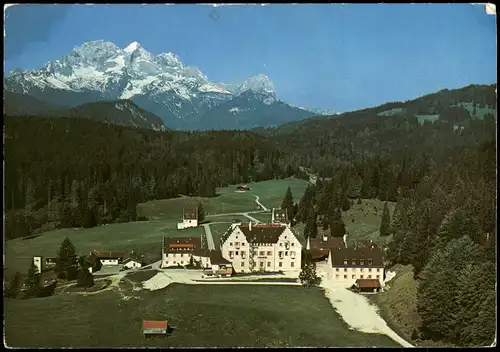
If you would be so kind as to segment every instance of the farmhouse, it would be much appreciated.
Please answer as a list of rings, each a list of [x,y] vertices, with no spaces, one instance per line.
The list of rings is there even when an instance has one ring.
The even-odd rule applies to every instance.
[[[201,237],[163,237],[162,253],[162,257],[161,268],[163,268],[171,266],[188,265],[193,254],[197,253],[201,248]]]
[[[348,287],[352,286],[359,279],[373,279],[378,280],[381,285],[384,279],[384,264],[383,251],[375,243],[371,242],[363,246],[355,248],[340,247],[331,249],[327,262],[331,265],[333,278],[336,282],[343,283]]]
[[[45,270],[51,268],[55,267],[57,258],[55,257],[46,257],[36,256],[38,257],[33,257],[34,264],[37,269],[38,273],[40,273]]]
[[[251,222],[247,224],[232,224],[228,231],[223,235],[221,247],[222,257],[230,261],[236,272],[266,271],[272,272],[300,270],[301,264],[301,253],[302,247],[289,226],[280,224],[274,224],[252,225]]]
[[[103,265],[117,265],[121,264],[124,258],[126,258],[127,254],[126,252],[122,252],[102,251],[93,251],[93,253],[101,263]]]
[[[193,206],[189,207],[185,207],[183,210],[183,221],[177,224],[177,229],[184,229],[198,226],[198,207],[196,206]]]
[[[84,260],[88,265],[88,269],[90,273],[96,272],[100,270],[102,267],[102,263],[94,252],[90,252],[84,259]]]
[[[272,218],[271,222],[274,223],[288,224],[289,223],[287,215],[287,210],[285,209],[281,209],[273,208],[272,211]]]
[[[132,258],[128,257],[130,258],[125,259],[122,264],[123,264],[123,267],[128,269],[135,268],[141,268],[142,266],[142,262],[143,261]]]

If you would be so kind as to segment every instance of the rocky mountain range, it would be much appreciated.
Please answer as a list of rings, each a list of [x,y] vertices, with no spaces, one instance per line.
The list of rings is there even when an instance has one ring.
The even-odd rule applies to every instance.
[[[86,42],[72,50],[69,54],[48,63],[42,68],[35,70],[12,70],[4,80],[4,90],[33,97],[50,104],[54,104],[68,108],[101,101],[116,101],[129,100],[139,107],[161,118],[166,126],[172,129],[192,130],[215,129],[246,129],[262,126],[276,126],[280,124],[304,119],[319,114],[305,109],[293,106],[281,101],[270,79],[263,74],[256,75],[230,91],[224,84],[211,82],[197,67],[185,66],[177,55],[170,53],[152,54],[146,50],[137,42],[132,43],[123,49],[110,42],[99,40]]]

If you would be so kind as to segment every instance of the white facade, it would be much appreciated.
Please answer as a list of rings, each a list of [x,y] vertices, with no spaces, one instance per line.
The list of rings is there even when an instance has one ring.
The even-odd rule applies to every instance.
[[[221,250],[223,258],[231,262],[235,272],[268,271],[272,272],[283,271],[292,271],[301,269],[301,254],[302,246],[289,227],[285,227],[277,242],[278,243],[255,243],[253,251],[254,265],[252,270],[249,257],[250,248],[246,237],[240,229],[238,225],[232,225],[232,231],[222,245]]]
[[[37,270],[37,273],[41,273],[42,271],[42,257],[34,257],[33,260],[35,266]]]
[[[101,264],[104,265],[118,265],[119,263],[118,259],[100,259]]]
[[[141,268],[142,266],[143,265],[139,262],[134,260],[129,260],[131,261],[128,261],[123,265],[124,267],[129,269],[134,268]]]
[[[193,260],[200,262],[202,268],[210,268],[211,266],[210,258],[207,256],[201,256],[193,255]]]
[[[177,223],[177,229],[182,229],[194,227],[198,227],[198,220],[196,219],[184,219],[183,222]]]
[[[384,278],[384,266],[374,266],[370,267],[364,266],[354,266],[350,267],[340,266],[332,266],[331,255],[331,251],[327,261],[329,268],[332,268],[331,272],[331,276],[335,282],[345,284],[346,287],[350,287],[355,284],[357,279],[378,279],[381,286],[383,286]]]

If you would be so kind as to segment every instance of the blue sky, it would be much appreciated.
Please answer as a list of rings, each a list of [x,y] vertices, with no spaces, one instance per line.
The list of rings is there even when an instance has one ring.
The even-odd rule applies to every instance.
[[[73,47],[90,40],[104,39],[123,47],[134,41],[141,43],[144,48],[152,53],[175,52],[185,64],[199,67],[211,80],[237,84],[257,73],[266,73],[273,82],[281,99],[292,104],[314,108],[330,108],[339,111],[348,111],[381,104],[388,101],[406,100],[445,88],[456,88],[471,84],[488,84],[496,82],[496,31],[495,16],[486,15],[484,6],[467,4],[397,5],[342,5],[338,4],[242,6],[170,5],[26,5],[10,7],[6,11],[4,55],[4,73],[14,68],[33,69],[70,52]]]

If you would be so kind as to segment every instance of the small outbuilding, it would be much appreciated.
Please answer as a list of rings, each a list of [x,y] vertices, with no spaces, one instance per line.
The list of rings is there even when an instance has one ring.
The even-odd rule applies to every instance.
[[[356,282],[356,287],[359,291],[360,292],[379,292],[381,289],[380,281],[377,279],[357,279]]]
[[[167,320],[163,321],[164,320],[158,321],[144,320],[142,326],[143,333],[144,335],[148,335],[167,334],[168,326]]]
[[[123,261],[123,267],[128,269],[137,268],[141,268],[143,264],[142,264],[141,260],[139,260],[131,258],[128,258]]]

